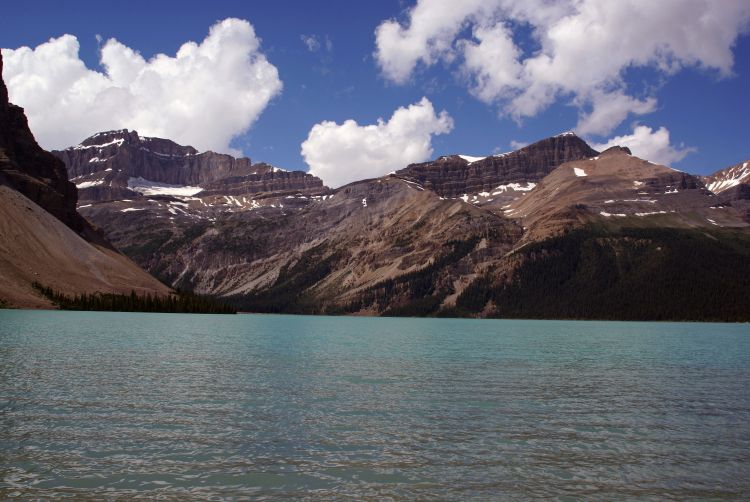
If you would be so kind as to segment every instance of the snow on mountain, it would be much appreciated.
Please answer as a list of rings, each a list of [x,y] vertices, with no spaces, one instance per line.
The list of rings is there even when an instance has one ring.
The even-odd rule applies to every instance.
[[[129,178],[128,183],[128,188],[144,195],[161,195],[184,196],[192,196],[200,192],[202,188],[195,186],[187,186],[153,182],[140,177],[136,178]]]

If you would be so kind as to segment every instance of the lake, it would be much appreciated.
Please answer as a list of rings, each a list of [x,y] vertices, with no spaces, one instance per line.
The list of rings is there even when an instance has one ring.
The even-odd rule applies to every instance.
[[[389,499],[398,500],[574,499],[578,500],[750,498],[750,326],[733,324],[583,322],[369,318],[246,315],[230,316],[0,310],[0,498],[47,498],[64,495],[79,499],[149,498],[178,499]]]

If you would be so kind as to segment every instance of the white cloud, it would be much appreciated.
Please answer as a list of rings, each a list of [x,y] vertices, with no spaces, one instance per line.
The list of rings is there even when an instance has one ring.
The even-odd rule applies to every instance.
[[[592,111],[580,117],[576,130],[577,134],[586,135],[594,134],[603,135],[611,133],[613,129],[627,118],[629,114],[643,115],[656,110],[657,100],[652,97],[641,100],[625,95],[622,91],[609,92],[593,91],[590,97]]]
[[[201,43],[185,42],[174,57],[160,53],[147,61],[136,51],[113,39],[108,39],[101,49],[102,72],[87,68],[78,55],[79,42],[72,34],[51,39],[35,48],[3,49],[4,77],[9,89],[11,101],[24,107],[32,130],[40,144],[48,149],[63,148],[77,143],[95,132],[123,128],[135,129],[143,135],[164,137],[205,150],[236,153],[229,146],[232,139],[246,131],[259,116],[273,97],[280,93],[282,86],[277,70],[260,51],[260,43],[251,24],[241,19],[225,19],[212,26],[207,37]]]
[[[406,83],[419,68],[459,60],[458,71],[467,81],[470,92],[483,102],[496,105],[516,120],[535,115],[559,99],[570,100],[582,110],[592,109],[580,119],[579,129],[594,134],[607,134],[630,114],[644,114],[656,108],[654,96],[635,96],[628,89],[623,74],[632,67],[650,67],[664,77],[690,66],[713,70],[721,77],[731,75],[733,63],[733,45],[738,35],[749,28],[750,4],[747,0],[623,0],[619,1],[597,0],[495,0],[452,2],[437,0],[419,0],[408,12],[404,21],[386,20],[377,27],[375,58],[385,78],[397,84]],[[514,36],[529,36],[538,47],[525,53],[517,46]],[[520,26],[525,34],[511,31]]]
[[[300,39],[310,52],[316,52],[320,49],[321,45],[318,39],[315,35],[306,35],[302,34],[304,35],[300,35]]]
[[[459,44],[463,52],[464,59],[462,70],[465,76],[473,81],[470,85],[470,90],[476,97],[485,102],[491,102],[502,96],[506,96],[519,79],[522,68],[518,61],[520,52],[513,43],[511,30],[501,22],[492,27],[476,26],[473,32],[474,37],[477,41],[462,40]]]
[[[314,125],[301,146],[301,153],[310,168],[309,172],[321,178],[328,186],[337,187],[358,180],[381,176],[414,162],[424,161],[432,155],[431,136],[451,132],[454,120],[443,110],[437,115],[432,104],[427,98],[422,98],[419,102],[396,110],[388,121],[379,118],[376,124],[360,125],[352,119],[339,124],[328,120]]]
[[[403,27],[399,21],[391,19],[380,24],[376,30],[376,47],[375,57],[385,77],[396,83],[406,83],[419,62],[428,66],[442,59],[452,59],[453,55],[452,44],[459,31],[469,18],[482,10],[483,0],[448,1],[438,0],[420,0],[409,13],[408,27]]]
[[[667,128],[661,127],[655,131],[650,127],[643,125],[636,125],[630,135],[617,136],[602,144],[593,144],[592,147],[597,150],[602,151],[613,146],[624,146],[629,148],[633,155],[659,164],[668,165],[681,160],[690,153],[695,151],[695,148],[682,145],[677,146],[670,144],[670,133]]]

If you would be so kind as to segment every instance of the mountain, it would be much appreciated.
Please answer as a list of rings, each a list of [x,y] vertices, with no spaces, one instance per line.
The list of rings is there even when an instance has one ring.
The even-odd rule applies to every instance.
[[[517,151],[483,157],[474,157],[463,155],[444,156],[430,162],[410,165],[396,173],[400,177],[417,183],[443,197],[450,198],[464,197],[470,194],[486,194],[485,199],[491,196],[505,198],[531,189],[534,185],[558,166],[566,162],[593,157],[598,153],[571,131],[536,142]]]
[[[199,153],[193,147],[179,145],[170,140],[150,137],[142,137],[135,131],[119,130],[99,133],[88,138],[78,145],[52,153],[64,162],[69,176],[78,188],[81,201],[101,201],[140,198],[141,194],[161,194],[194,195],[201,193],[201,197],[217,195],[252,196],[272,192],[278,195],[284,192],[295,192],[313,193],[324,188],[320,179],[300,171],[286,171],[264,163],[252,164],[250,158],[235,158],[229,155],[210,152]]]
[[[725,211],[717,207],[717,198],[698,177],[632,156],[627,148],[613,147],[597,156],[564,164],[545,177],[526,197],[515,201],[504,208],[506,216],[519,220],[527,230],[521,243],[543,239],[564,231],[569,228],[597,221],[623,220],[638,226],[646,222],[665,227],[679,227],[690,228],[710,225],[741,228],[747,227],[736,211]]]
[[[634,157],[627,149],[616,147],[599,154],[571,132],[548,138],[514,152],[482,158],[453,155],[409,166],[390,175],[329,190],[316,178],[298,172],[294,185],[254,184],[284,170],[224,157],[224,170],[214,175],[206,169],[194,169],[197,151],[154,138],[146,142],[169,145],[169,163],[139,147],[137,155],[149,155],[148,166],[161,161],[159,172],[127,164],[132,154],[119,153],[130,138],[144,141],[137,134],[118,132],[92,138],[61,153],[79,187],[93,176],[128,190],[127,195],[90,197],[79,209],[130,257],[169,285],[221,297],[249,311],[338,314],[643,319],[745,319],[750,317],[738,299],[750,294],[750,243],[742,211],[722,203],[701,178]],[[80,146],[94,146],[98,150],[82,155]],[[198,178],[185,178],[184,172],[206,172]]]
[[[743,162],[718,171],[711,175],[703,178],[704,182],[709,189],[717,195],[718,200],[721,205],[728,206],[735,208],[743,214],[745,221],[750,222],[750,160]]]
[[[524,227],[524,233],[508,256],[515,260],[511,277],[495,273],[485,275],[467,287],[457,305],[464,315],[481,312],[491,305],[493,317],[685,320],[750,320],[743,296],[750,292],[750,233],[740,211],[722,204],[698,177],[634,157],[626,148],[613,147],[593,158],[563,164],[542,180],[528,195],[506,206],[506,215]]]
[[[76,186],[68,181],[64,164],[52,155],[39,147],[30,131],[22,108],[10,104],[4,82],[0,78],[0,305],[19,307],[52,307],[31,285],[35,281],[66,294],[101,292],[129,293],[134,290],[140,293],[167,294],[169,289],[145,272],[106,242],[76,210]],[[2,55],[0,55],[0,76],[2,73]]]

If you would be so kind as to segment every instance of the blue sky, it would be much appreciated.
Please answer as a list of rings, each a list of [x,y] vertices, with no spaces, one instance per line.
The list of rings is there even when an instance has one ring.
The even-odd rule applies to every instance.
[[[314,125],[326,120],[340,123],[353,118],[359,125],[374,124],[379,117],[387,121],[396,109],[413,105],[426,96],[437,114],[444,109],[453,121],[450,131],[429,135],[432,157],[452,153],[486,155],[575,128],[586,109],[574,103],[577,94],[563,91],[537,113],[519,118],[503,108],[508,100],[489,101],[478,98],[458,57],[436,53],[416,65],[403,82],[387,74],[374,54],[376,47],[375,29],[391,18],[406,30],[416,18],[415,2],[388,1],[368,2],[335,1],[317,2],[249,2],[216,0],[191,4],[131,1],[124,4],[103,4],[99,2],[14,2],[3,5],[3,30],[0,36],[0,47],[14,49],[25,45],[33,48],[63,34],[75,35],[80,45],[80,57],[88,68],[101,72],[98,35],[104,40],[112,38],[141,54],[147,60],[160,52],[172,57],[185,41],[201,42],[215,22],[232,17],[249,21],[261,41],[259,50],[276,69],[283,87],[259,113],[249,132],[232,139],[231,146],[258,161],[265,161],[289,169],[309,169],[299,150]],[[584,135],[593,143],[606,143],[609,138],[633,134],[635,122],[653,129],[667,128],[673,149],[695,149],[670,164],[685,171],[703,174],[750,158],[747,120],[750,115],[750,40],[744,20],[735,30],[739,33],[731,49],[734,59],[730,75],[702,64],[683,64],[679,70],[662,71],[654,65],[624,67],[620,87],[636,100],[655,99],[649,112],[629,114],[606,133]],[[509,20],[504,20],[513,40],[525,56],[539,50],[539,42],[531,36],[530,24],[519,23],[515,28]],[[468,20],[450,40],[457,48],[462,38],[472,41],[472,26]],[[302,37],[315,36],[317,50],[310,50]]]

